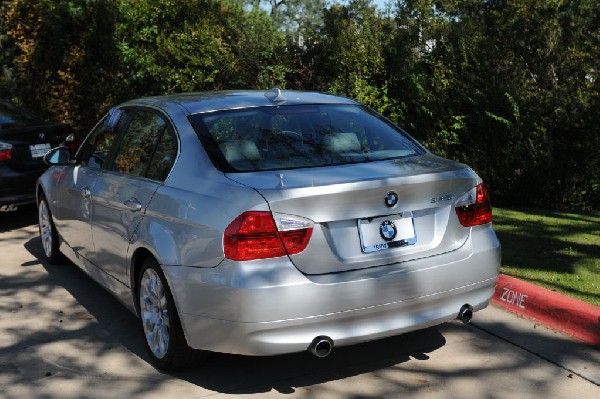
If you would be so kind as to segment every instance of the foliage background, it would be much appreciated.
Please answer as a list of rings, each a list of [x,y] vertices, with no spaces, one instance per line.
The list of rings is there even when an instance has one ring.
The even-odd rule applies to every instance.
[[[392,0],[384,10],[377,9],[370,0],[331,1],[313,0],[0,0],[0,96],[25,106],[44,117],[67,122],[83,137],[94,123],[113,104],[135,97],[185,91],[245,88],[265,89],[273,87],[334,92],[362,101],[392,119],[436,153],[470,164],[485,180],[496,204],[511,206],[535,206],[600,210],[600,84],[600,2],[593,0]]]

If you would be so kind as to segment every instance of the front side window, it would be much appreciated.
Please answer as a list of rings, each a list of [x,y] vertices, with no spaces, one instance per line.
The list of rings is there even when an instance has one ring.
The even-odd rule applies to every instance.
[[[92,131],[82,146],[77,156],[83,165],[93,168],[103,168],[108,161],[109,155],[116,136],[115,131],[106,127],[104,123],[105,117]]]
[[[301,105],[270,107],[261,107],[193,115],[189,118],[214,164],[223,171],[236,172],[285,169],[359,163],[412,156],[425,153],[421,147],[397,128],[375,113],[361,106],[331,104],[333,105]]]

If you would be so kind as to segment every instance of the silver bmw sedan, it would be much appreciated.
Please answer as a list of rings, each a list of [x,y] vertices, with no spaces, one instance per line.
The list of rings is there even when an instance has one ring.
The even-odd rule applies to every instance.
[[[488,191],[476,173],[466,165],[435,156],[393,123],[356,101],[332,95],[274,89],[269,91],[233,91],[179,94],[128,101],[110,110],[89,134],[75,155],[63,147],[52,149],[44,158],[52,166],[37,182],[40,237],[48,263],[61,263],[66,257],[101,284],[139,317],[152,363],[161,369],[172,370],[192,365],[211,351],[250,355],[273,355],[307,350],[319,357],[327,356],[333,348],[383,338],[458,319],[468,323],[474,312],[486,307],[493,292],[500,263],[500,245],[492,227],[492,212]]]

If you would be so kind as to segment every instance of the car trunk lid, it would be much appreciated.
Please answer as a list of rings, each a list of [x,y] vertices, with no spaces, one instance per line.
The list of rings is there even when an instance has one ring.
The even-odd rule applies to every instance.
[[[429,155],[403,159],[319,168],[227,174],[229,178],[256,189],[268,202],[272,212],[299,216],[312,220],[315,224],[312,237],[306,250],[289,257],[297,268],[306,274],[319,274],[359,269],[406,261],[438,255],[460,248],[468,237],[469,229],[461,226],[453,210],[454,200],[477,185],[478,176],[465,165]],[[397,204],[393,206],[389,198],[397,197]]]

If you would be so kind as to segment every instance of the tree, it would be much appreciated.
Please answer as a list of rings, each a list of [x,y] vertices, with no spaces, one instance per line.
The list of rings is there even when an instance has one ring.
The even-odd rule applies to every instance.
[[[489,0],[398,0],[382,14],[370,0],[352,0],[342,3],[319,0],[0,0],[0,94],[26,105],[43,116],[62,120],[85,132],[109,106],[126,98],[180,91],[275,87],[331,91],[363,101],[404,127],[436,153],[467,163],[477,170],[491,189],[495,204],[589,208],[600,209],[600,124],[597,115],[600,104],[600,3],[593,0],[534,0],[525,2]]]
[[[285,33],[273,24],[271,17],[264,11],[260,9],[252,9],[245,12],[243,8],[238,5],[232,5],[228,17],[224,19],[234,58],[232,68],[227,75],[223,76],[223,86],[233,88],[265,88],[278,87],[283,88],[287,86],[288,77],[296,68],[293,59],[294,55],[287,42]]]
[[[398,78],[391,82],[390,96],[401,98],[408,125],[434,151],[468,163],[478,171],[489,184],[498,203],[517,205],[586,206],[598,207],[598,157],[595,151],[588,151],[598,145],[598,124],[588,119],[598,98],[597,74],[598,44],[598,6],[596,2],[554,1],[508,2],[468,0],[459,2],[451,1],[410,0],[397,2],[396,7],[396,44],[386,54],[387,73]]]
[[[255,11],[263,9],[269,14],[276,27],[289,35],[302,34],[307,30],[311,30],[322,25],[322,10],[328,6],[329,0],[244,0],[243,3],[249,6]]]
[[[394,118],[398,112],[396,101],[387,96],[387,77],[383,56],[387,38],[386,32],[390,21],[382,17],[370,0],[352,0],[346,5],[334,5],[323,11],[324,23],[312,47],[308,47],[308,53],[313,55],[312,63],[315,67],[313,78],[313,88],[329,91],[354,98]]]
[[[131,96],[156,95],[178,91],[207,90],[218,88],[218,75],[229,68],[233,61],[230,47],[227,42],[224,29],[219,20],[221,5],[218,1],[206,0],[120,0],[119,5],[120,20],[117,27],[118,47],[123,64],[124,78],[128,83]]]
[[[23,0],[12,0],[4,10],[5,32],[16,48],[13,60],[14,70],[14,86],[12,94],[28,107],[45,117],[56,119],[69,123],[76,129],[86,131],[92,122],[97,119],[100,108],[111,102],[116,92],[116,74],[118,67],[114,37],[116,18],[114,0],[41,0],[34,2]]]
[[[10,98],[14,89],[13,80],[13,61],[16,49],[13,40],[7,33],[7,26],[5,18],[0,18],[0,98]],[[11,0],[2,0],[0,3],[0,16],[4,16],[10,4]]]

